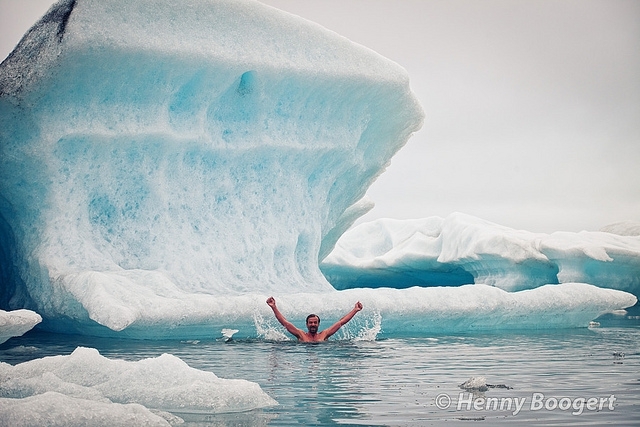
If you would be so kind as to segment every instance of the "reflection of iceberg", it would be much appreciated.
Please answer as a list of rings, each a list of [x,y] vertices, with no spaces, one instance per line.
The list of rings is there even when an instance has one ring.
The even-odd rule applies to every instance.
[[[330,318],[360,300],[381,320],[382,333],[411,334],[495,328],[584,326],[600,313],[634,304],[636,298],[623,292],[570,283],[510,294],[500,289],[482,285],[453,288],[372,289],[335,291],[317,267],[349,225],[372,205],[362,198],[367,188],[388,164],[390,158],[422,124],[423,112],[410,91],[406,72],[394,63],[319,26],[252,1],[182,1],[178,7],[170,0],[146,1],[62,0],[29,32],[0,68],[0,308],[31,308],[44,316],[43,327],[57,331],[142,337],[209,337],[221,329],[238,329],[237,336],[256,336],[255,316],[268,312],[265,297],[275,294],[293,321],[314,310]],[[564,281],[581,281],[592,276],[560,275],[561,263],[534,250],[523,231],[520,245],[509,238],[492,238],[473,247],[474,233],[450,241],[457,247],[443,249],[433,259],[411,249],[401,262],[436,265],[430,284],[492,283],[488,265],[500,273],[494,277],[535,277],[534,283],[516,289]],[[385,286],[410,287],[414,280],[397,280],[396,270],[387,265]],[[341,251],[339,247],[322,267],[332,280],[338,276],[326,269]],[[505,259],[502,244],[515,251]],[[455,259],[472,260],[461,267]]]
[[[342,236],[335,249],[324,261],[321,268],[333,285],[339,289],[358,286],[379,287],[394,283],[404,287],[413,286],[455,285],[478,283],[493,285],[510,291],[534,288],[546,284],[574,282],[582,282],[626,291],[640,296],[640,236],[622,236],[604,232],[584,232],[576,233],[558,232],[551,234],[534,233],[507,228],[463,214],[453,214],[446,218],[433,217],[419,220],[399,220],[383,219],[359,225]]]
[[[13,417],[24,422],[30,418],[24,412],[51,406],[50,412],[40,414],[41,425],[53,425],[45,420],[55,421],[59,417],[65,417],[67,411],[71,415],[83,415],[81,410],[97,415],[94,421],[103,418],[112,422],[130,421],[129,425],[166,425],[147,409],[176,413],[204,413],[208,414],[245,411],[276,405],[275,401],[262,391],[258,384],[244,380],[222,379],[210,372],[201,371],[190,367],[177,357],[167,354],[154,358],[133,362],[109,359],[102,356],[95,349],[77,348],[71,355],[48,357],[27,362],[13,366],[0,362],[0,376],[3,386],[0,395],[0,419],[9,420]],[[65,403],[57,408],[54,403]],[[114,425],[105,421],[103,425]]]

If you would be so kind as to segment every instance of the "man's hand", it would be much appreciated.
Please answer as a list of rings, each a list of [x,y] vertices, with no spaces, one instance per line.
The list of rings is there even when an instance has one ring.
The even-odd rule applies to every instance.
[[[355,303],[354,309],[357,311],[361,311],[363,308],[363,306],[359,301]]]
[[[273,297],[269,297],[266,301],[267,304],[272,308],[276,306],[276,303],[274,298]]]

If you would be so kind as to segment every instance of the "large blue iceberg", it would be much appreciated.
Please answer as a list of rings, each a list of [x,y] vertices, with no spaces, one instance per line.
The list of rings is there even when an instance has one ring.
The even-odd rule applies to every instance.
[[[252,1],[170,1],[67,1],[59,1],[26,35],[0,68],[0,229],[2,245],[2,307],[30,307],[50,321],[95,322],[119,330],[136,321],[137,302],[127,295],[128,291],[140,296],[142,305],[149,295],[174,299],[174,293],[229,295],[333,290],[318,268],[318,257],[329,252],[338,237],[370,204],[358,202],[398,149],[422,125],[423,111],[410,91],[407,73],[398,65],[315,24]]]
[[[410,90],[407,73],[398,65],[315,24],[253,1],[229,0],[134,0],[61,0],[24,37],[0,68],[0,309],[30,309],[43,316],[42,328],[57,331],[150,338],[210,336],[225,327],[239,330],[238,336],[255,336],[269,330],[265,297],[275,295],[291,320],[299,320],[310,310],[337,317],[357,299],[365,302],[364,329],[406,334],[432,333],[435,327],[424,328],[424,319],[435,319],[438,331],[582,326],[601,313],[635,304],[636,298],[627,293],[578,283],[549,286],[513,294],[491,287],[335,290],[318,267],[352,223],[372,206],[364,196],[369,185],[382,173],[392,157],[422,125],[423,111]],[[468,283],[473,271],[447,264],[456,279],[442,284]],[[540,259],[523,257],[523,267],[539,271]],[[553,268],[546,268],[540,283],[556,283]],[[415,283],[388,281],[387,287],[406,287]],[[470,251],[463,238],[458,249]]]

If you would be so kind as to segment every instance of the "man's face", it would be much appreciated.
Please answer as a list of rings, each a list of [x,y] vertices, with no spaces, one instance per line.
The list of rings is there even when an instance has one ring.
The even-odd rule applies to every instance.
[[[319,325],[319,318],[317,317],[310,317],[307,321],[307,327],[309,332],[313,334],[317,333]]]

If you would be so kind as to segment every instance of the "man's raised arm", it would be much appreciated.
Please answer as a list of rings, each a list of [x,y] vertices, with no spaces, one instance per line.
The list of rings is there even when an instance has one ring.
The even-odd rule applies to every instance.
[[[363,306],[358,300],[352,310],[344,316],[337,322],[329,328],[322,332],[324,339],[327,339],[338,331],[341,327],[347,323],[354,317],[356,313],[362,310]]]
[[[273,297],[269,297],[266,302],[272,309],[276,318],[287,330],[289,332],[297,338],[301,340],[301,336],[305,333],[303,331],[297,328],[285,318],[279,310],[276,305],[275,299]]]

